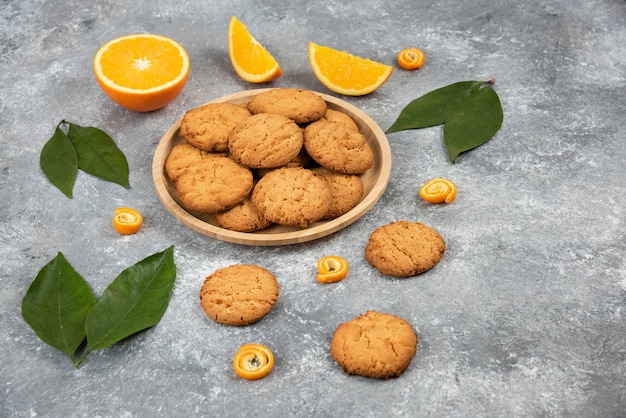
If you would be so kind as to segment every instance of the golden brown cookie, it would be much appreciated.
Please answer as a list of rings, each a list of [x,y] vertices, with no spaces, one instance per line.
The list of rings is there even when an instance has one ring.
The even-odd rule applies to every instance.
[[[385,379],[399,376],[407,369],[416,353],[418,338],[417,334],[409,323],[398,316],[380,313],[371,309],[364,314],[338,326],[333,335],[330,348],[330,354],[346,373],[366,377]]]
[[[279,296],[279,285],[274,275],[266,269],[252,264],[238,264],[219,269],[206,278],[200,292],[200,303],[202,308],[209,317],[215,321],[222,324],[236,326],[250,325],[262,319],[274,306]]]
[[[271,168],[283,166],[293,159],[300,153],[303,143],[303,136],[302,129],[292,120],[282,115],[267,113],[260,113],[249,117],[245,121],[234,128],[228,139],[228,147],[232,158],[244,165],[253,168]]]
[[[356,206],[361,199],[364,193],[364,186],[360,177],[355,175],[342,174],[328,170],[322,167],[318,167],[311,170],[327,182],[331,189],[333,197],[331,207],[325,218],[334,218],[342,215],[346,213]]]
[[[207,153],[197,148],[186,142],[184,142],[174,146],[168,155],[165,162],[165,172],[167,177],[172,181],[176,181],[180,174],[196,161],[206,157]]]
[[[312,223],[322,219],[329,211],[332,201],[332,192],[325,181],[310,170],[298,167],[292,168],[282,168],[271,171],[258,181],[252,193],[251,201],[259,212],[268,220],[277,224],[306,227]]]
[[[328,108],[324,117],[324,119],[333,122],[337,122],[344,123],[349,130],[353,132],[359,132],[358,126],[354,120],[347,114],[341,111]]]
[[[345,124],[322,119],[307,126],[304,130],[304,147],[311,157],[322,166],[330,170],[346,174],[362,174],[373,165],[374,153],[363,134],[350,131]]]
[[[247,198],[227,211],[214,214],[214,218],[217,225],[222,228],[234,231],[243,232],[252,232],[261,230],[268,227],[272,224],[260,214],[256,209],[249,198]]]
[[[445,242],[438,232],[422,223],[405,221],[397,221],[380,227],[371,233],[365,252],[366,260],[382,274],[400,278],[418,275],[432,268],[441,260],[446,249]]]
[[[207,152],[223,152],[228,150],[228,137],[233,128],[252,114],[243,106],[227,103],[209,103],[193,109],[187,112],[182,119],[179,132],[179,135],[191,144],[200,149]]]
[[[186,209],[206,213],[222,212],[231,208],[246,198],[252,189],[253,185],[253,178],[251,170],[226,157],[216,157],[212,158],[206,158],[196,161],[178,176],[175,186],[179,198]]]
[[[248,108],[253,114],[262,113],[271,113],[280,114],[289,118],[300,124],[315,121],[323,117],[327,109],[327,104],[321,97],[312,91],[294,88],[278,88],[265,91],[254,97],[248,104]]]

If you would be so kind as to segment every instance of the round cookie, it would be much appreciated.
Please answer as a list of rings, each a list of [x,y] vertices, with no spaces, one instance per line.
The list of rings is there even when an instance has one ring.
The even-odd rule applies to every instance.
[[[207,153],[197,148],[186,142],[184,142],[174,146],[168,155],[165,162],[165,172],[167,177],[172,181],[176,181],[180,174],[196,161],[200,160],[206,157]]]
[[[259,266],[248,264],[237,264],[216,270],[206,278],[200,292],[200,305],[207,315],[216,322],[227,325],[238,326],[250,325],[262,319],[273,307],[279,296],[279,285],[274,275],[269,271]]]
[[[362,174],[373,165],[374,153],[363,134],[350,131],[345,124],[322,119],[307,126],[304,130],[304,147],[311,157],[322,166],[330,170],[346,174]]]
[[[353,132],[360,132],[358,126],[354,120],[350,116],[343,112],[336,110],[328,108],[325,115],[324,115],[323,119],[333,122],[337,122],[344,123],[349,130]]]
[[[208,103],[187,112],[182,119],[179,131],[179,135],[192,145],[206,152],[224,152],[228,150],[228,137],[233,128],[252,114],[244,106],[227,103]]]
[[[277,169],[268,173],[258,181],[252,193],[251,200],[255,207],[267,220],[278,224],[305,227],[319,220],[323,219],[330,209],[332,201],[332,193],[330,188],[324,180],[316,175],[313,171],[299,167]]]
[[[364,314],[338,326],[333,335],[330,347],[330,354],[346,373],[366,377],[385,379],[399,376],[407,369],[415,355],[419,337],[409,323],[398,316],[380,313],[371,309]]]
[[[247,198],[227,211],[214,214],[215,221],[218,226],[225,229],[241,232],[252,232],[264,229],[270,226],[271,222],[264,218],[256,209],[249,198]]]
[[[300,154],[303,143],[303,136],[302,129],[292,120],[282,115],[267,113],[259,113],[250,117],[233,129],[228,140],[228,147],[232,157],[243,165],[253,168],[271,168],[283,166]]]
[[[380,227],[371,233],[365,251],[366,260],[382,274],[400,278],[418,275],[432,268],[441,260],[446,249],[445,242],[438,232],[422,223],[405,221],[397,221]]]
[[[278,88],[265,91],[254,97],[247,105],[249,110],[254,114],[261,113],[271,113],[280,114],[289,118],[300,124],[308,123],[322,118],[326,112],[327,108],[326,102],[318,95],[311,91],[294,88]]]
[[[215,157],[213,158],[206,158],[196,161],[178,176],[175,186],[179,198],[186,209],[205,213],[224,212],[245,199],[253,188],[253,176],[251,170],[242,166],[228,157]]]
[[[334,218],[342,215],[346,213],[356,206],[361,199],[364,193],[364,186],[360,176],[343,174],[331,171],[321,167],[316,167],[311,170],[327,182],[331,189],[333,197],[330,210],[324,218]]]

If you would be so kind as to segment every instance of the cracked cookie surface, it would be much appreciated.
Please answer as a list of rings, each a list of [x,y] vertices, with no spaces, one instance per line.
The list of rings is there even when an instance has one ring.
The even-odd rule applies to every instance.
[[[206,152],[223,152],[228,151],[228,137],[235,126],[247,119],[251,114],[244,106],[227,103],[209,103],[188,111],[182,118],[179,133],[179,135],[192,145]]]
[[[399,376],[407,369],[416,353],[418,338],[417,334],[407,321],[397,316],[371,310],[347,322],[341,324],[336,328],[331,341],[330,354],[346,373],[366,377],[385,379]]]
[[[248,104],[248,109],[253,113],[271,113],[280,114],[294,120],[298,124],[308,123],[319,119],[325,115],[327,108],[326,102],[318,95],[311,91],[294,88],[278,88],[263,92],[255,96]]]

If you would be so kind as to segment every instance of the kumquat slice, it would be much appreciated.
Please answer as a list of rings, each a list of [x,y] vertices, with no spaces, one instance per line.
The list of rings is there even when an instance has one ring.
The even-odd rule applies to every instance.
[[[407,70],[415,70],[420,68],[424,65],[425,61],[425,57],[423,51],[417,48],[408,48],[403,50],[398,54],[397,59],[398,64],[402,69]]]
[[[455,199],[457,191],[456,185],[451,180],[440,178],[435,178],[425,183],[419,190],[419,195],[426,201],[432,203],[443,203],[441,202],[450,203]]]
[[[113,220],[113,224],[115,228],[120,234],[127,235],[133,234],[139,231],[142,225],[143,219],[141,213],[134,209],[130,208],[117,208],[114,215]]]
[[[274,363],[274,356],[270,349],[263,345],[254,343],[241,346],[239,351],[235,354],[233,363],[235,372],[238,376],[248,380],[257,380],[263,378],[272,370]]]
[[[319,273],[317,276],[317,280],[322,283],[331,283],[339,281],[345,278],[348,272],[348,264],[346,260],[338,256],[325,256],[318,261],[317,266]]]

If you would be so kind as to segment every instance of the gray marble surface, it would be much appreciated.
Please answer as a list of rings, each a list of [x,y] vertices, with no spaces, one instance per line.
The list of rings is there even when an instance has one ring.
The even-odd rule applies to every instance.
[[[624,417],[626,406],[626,160],[626,3],[622,0],[327,1],[151,1],[5,0],[0,2],[0,417],[356,416],[550,416]],[[311,72],[305,50],[309,40],[395,65],[396,52],[411,45],[424,49],[428,62],[419,72],[396,71],[377,92],[360,98],[341,97],[368,113],[385,130],[406,103],[429,91],[457,81],[493,78],[505,112],[504,124],[492,142],[459,157],[455,166],[448,161],[439,127],[388,135],[394,161],[390,182],[381,200],[364,217],[341,232],[308,243],[279,247],[240,246],[208,238],[183,226],[161,205],[152,183],[151,161],[160,136],[187,110],[219,96],[257,87],[236,78],[227,56],[227,28],[230,15],[239,17],[280,62],[285,74],[269,86],[301,87],[328,93]],[[20,316],[20,301],[39,270],[60,251],[99,294],[123,269],[174,244],[178,276],[168,309],[158,325],[110,348],[92,353],[78,371],[62,353],[41,342]],[[93,77],[92,60],[97,47],[113,37],[136,32],[156,32],[180,41],[191,57],[191,74],[183,93],[165,109],[143,115],[121,109],[104,96]],[[402,316],[416,328],[420,341],[416,357],[401,378],[382,381],[345,375],[328,353],[334,327],[370,309]],[[131,190],[79,173],[71,201],[50,184],[39,169],[39,152],[61,119],[107,130],[129,159]],[[276,273],[282,292],[275,309],[258,324],[243,328],[220,327],[205,316],[197,301],[203,278],[218,268],[242,262],[259,264]],[[383,277],[365,262],[363,251],[370,232],[379,225],[402,219],[424,222],[442,233],[449,247],[442,262],[427,274],[404,280]],[[262,341],[276,353],[276,369],[262,381],[248,382],[234,376],[230,361],[239,344]],[[450,178],[458,185],[458,197],[451,205],[429,205],[418,198],[419,185],[435,175]],[[324,286],[315,282],[316,259],[327,254],[339,254],[350,260],[350,276],[339,284]],[[122,237],[113,230],[110,219],[116,206],[134,206],[145,215],[145,225],[137,235]]]

